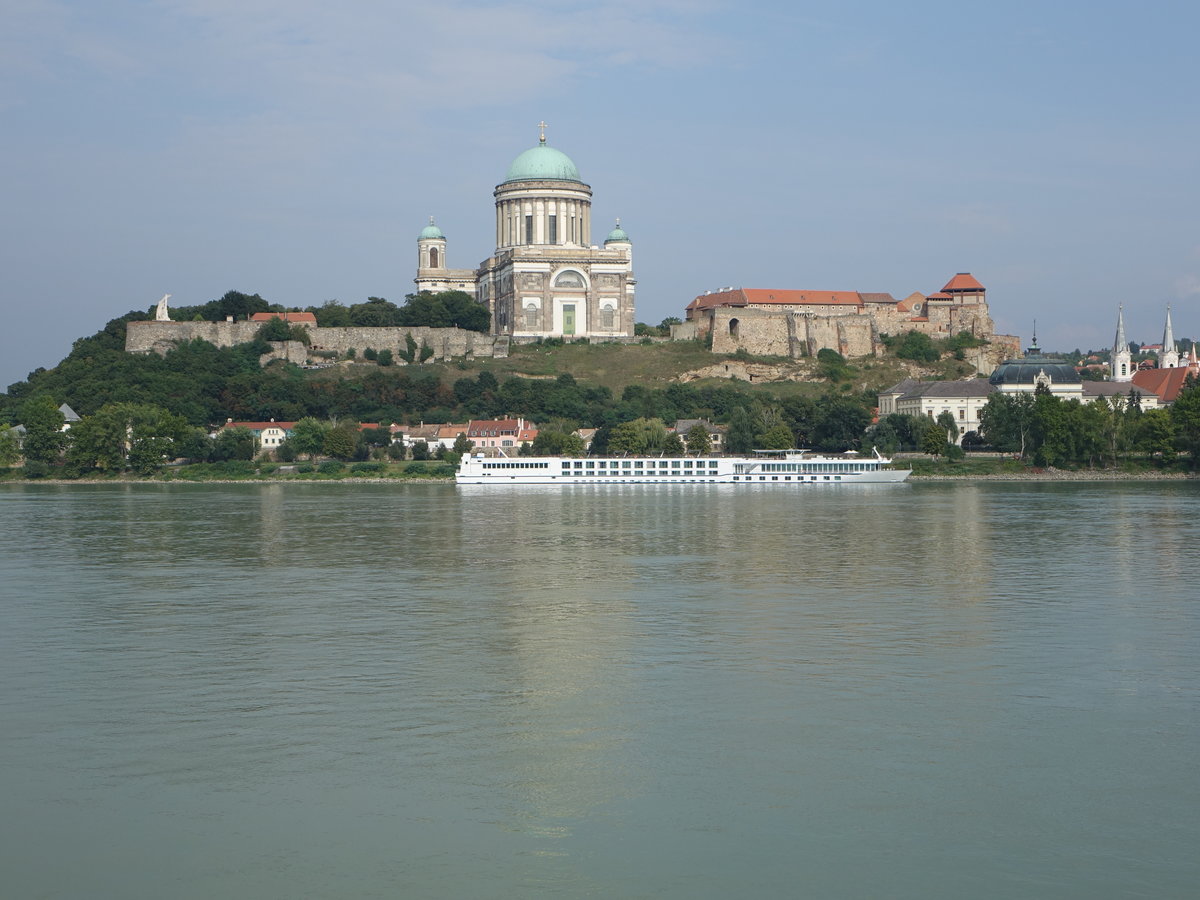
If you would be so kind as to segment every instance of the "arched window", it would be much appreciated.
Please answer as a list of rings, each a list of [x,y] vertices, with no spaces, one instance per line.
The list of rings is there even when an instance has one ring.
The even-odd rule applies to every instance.
[[[439,252],[437,247],[430,247],[430,267],[435,269],[439,267]]]
[[[733,337],[738,337],[738,331],[739,321],[736,317],[729,320],[729,335]]]
[[[614,328],[615,312],[614,308],[610,306],[606,306],[601,309],[601,327],[610,330]]]
[[[581,289],[586,287],[582,276],[577,272],[570,270],[566,270],[558,274],[554,282],[554,288]]]
[[[535,330],[538,326],[537,318],[538,310],[537,306],[531,303],[526,306],[524,310],[525,329],[529,330]]]

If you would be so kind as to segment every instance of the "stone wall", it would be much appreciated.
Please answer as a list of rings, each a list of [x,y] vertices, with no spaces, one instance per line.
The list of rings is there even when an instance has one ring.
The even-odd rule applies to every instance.
[[[409,349],[407,338],[410,334],[419,348],[423,345],[432,348],[435,361],[462,358],[502,358],[508,355],[509,338],[455,328],[399,327],[361,327],[327,328],[308,326],[311,345],[300,352],[291,341],[283,351],[277,350],[267,358],[281,358],[300,363],[323,358],[312,351],[332,352],[340,356],[353,349],[359,358],[366,349],[390,350],[397,365],[405,364],[401,354]],[[261,323],[243,322],[174,322],[141,321],[127,323],[126,352],[164,354],[180,342],[202,339],[221,348],[252,341],[261,327]]]
[[[950,337],[964,331],[991,342],[988,346],[967,351],[966,358],[982,373],[989,373],[1004,359],[1019,355],[1019,342],[1012,336],[994,334],[992,321],[986,304],[928,304],[927,316],[915,319],[911,313],[880,305],[865,312],[855,311],[832,315],[820,315],[738,307],[717,307],[702,319],[690,322],[701,336],[711,330],[713,353],[728,354],[743,350],[754,355],[792,358],[815,357],[822,348],[831,348],[847,357],[879,356],[884,352],[881,340],[883,334],[898,335],[908,331],[923,332],[936,340]]]
[[[831,348],[846,356],[860,356],[877,355],[879,343],[870,317],[858,315],[811,315],[742,308],[717,308],[712,315],[713,352],[727,354],[743,349],[754,355],[786,357],[790,358],[815,357],[820,349]]]

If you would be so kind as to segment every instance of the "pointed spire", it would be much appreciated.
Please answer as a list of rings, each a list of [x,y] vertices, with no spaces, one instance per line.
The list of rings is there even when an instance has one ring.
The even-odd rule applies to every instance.
[[[1129,346],[1125,335],[1125,331],[1123,319],[1123,303],[1119,307],[1119,311],[1117,329],[1113,349],[1114,354],[1126,350]]]
[[[1167,310],[1165,328],[1163,342],[1163,352],[1166,353],[1175,350],[1175,341],[1173,335],[1171,317],[1171,308],[1168,303]]]

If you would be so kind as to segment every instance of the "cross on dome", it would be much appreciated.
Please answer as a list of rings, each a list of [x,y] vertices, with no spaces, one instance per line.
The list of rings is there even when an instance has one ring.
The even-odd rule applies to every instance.
[[[549,126],[543,121],[538,122],[539,132],[539,144],[545,144],[546,142],[545,129]]]

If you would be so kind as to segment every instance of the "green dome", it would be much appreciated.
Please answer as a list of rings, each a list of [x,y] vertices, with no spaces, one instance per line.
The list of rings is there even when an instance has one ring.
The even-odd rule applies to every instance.
[[[619,218],[614,228],[608,235],[605,240],[605,244],[616,242],[632,243],[627,234],[621,227]]]
[[[575,165],[567,155],[542,143],[520,154],[510,166],[503,183],[537,180],[548,180],[569,181],[582,183],[579,173]]]
[[[445,235],[434,223],[433,217],[431,215],[429,224],[420,231],[419,240],[428,239],[445,239]]]

